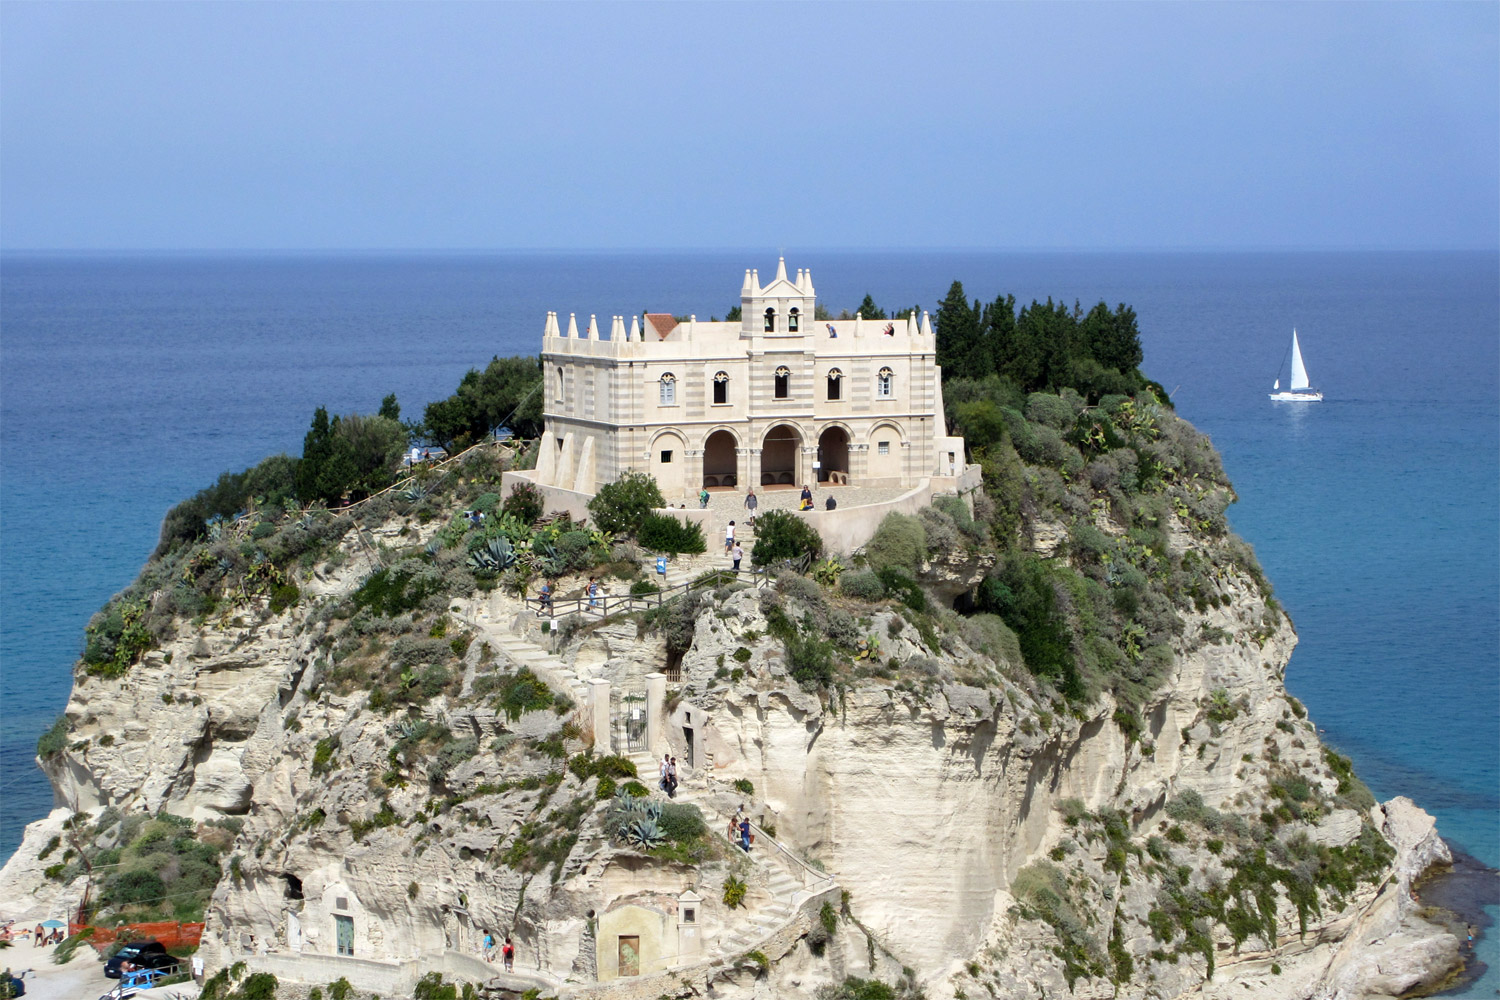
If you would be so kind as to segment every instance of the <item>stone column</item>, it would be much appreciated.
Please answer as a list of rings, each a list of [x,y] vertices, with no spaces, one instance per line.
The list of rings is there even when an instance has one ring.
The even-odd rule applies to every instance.
[[[666,675],[660,671],[646,674],[647,713],[646,748],[653,757],[660,753],[666,752],[665,742],[666,722],[665,711]]]
[[[613,753],[610,724],[610,683],[607,679],[595,677],[589,681],[590,699],[595,751],[602,755]]]

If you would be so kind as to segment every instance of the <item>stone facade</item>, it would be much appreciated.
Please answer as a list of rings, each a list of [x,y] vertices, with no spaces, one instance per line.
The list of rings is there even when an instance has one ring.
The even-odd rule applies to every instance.
[[[544,332],[545,426],[536,482],[590,494],[630,469],[652,473],[667,497],[696,493],[701,488],[812,484],[910,487],[925,479],[959,476],[964,470],[963,439],[948,435],[930,318],[899,320],[817,320],[810,270],[788,279],[783,258],[771,283],[761,286],[757,271],[745,271],[739,322],[679,322],[665,314],[613,318],[607,338],[592,315],[582,335],[574,315],[563,332],[555,312],[548,315]]]

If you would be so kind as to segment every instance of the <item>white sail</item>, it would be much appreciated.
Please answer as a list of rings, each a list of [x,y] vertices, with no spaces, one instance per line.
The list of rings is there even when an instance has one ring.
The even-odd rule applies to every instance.
[[[1292,347],[1290,391],[1295,391],[1309,388],[1309,381],[1300,350],[1296,332],[1294,328]]]
[[[1279,390],[1279,377],[1273,383],[1273,390]]]

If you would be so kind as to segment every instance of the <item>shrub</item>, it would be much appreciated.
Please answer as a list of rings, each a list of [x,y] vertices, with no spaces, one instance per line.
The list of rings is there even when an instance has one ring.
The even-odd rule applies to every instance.
[[[37,755],[44,759],[51,758],[61,753],[66,748],[69,726],[66,717],[59,717],[49,729],[38,739],[37,748]]]
[[[352,596],[355,607],[361,610],[368,610],[374,615],[391,618],[416,610],[426,598],[441,591],[441,577],[427,573],[418,573],[413,569],[401,567],[379,569],[365,580]]]
[[[919,612],[927,610],[928,602],[925,594],[917,583],[903,570],[894,566],[886,566],[877,570],[876,574],[885,590],[909,608]]]
[[[487,516],[491,515],[501,503],[501,499],[498,494],[491,492],[486,492],[475,499],[472,504],[472,509]],[[535,487],[530,484],[516,484],[512,491],[512,498],[514,498],[516,491],[524,485],[535,491]]]
[[[666,802],[657,823],[667,839],[684,844],[693,842],[707,834],[708,828],[700,810],[697,806],[686,803]]]
[[[616,482],[604,485],[589,502],[588,507],[597,527],[604,531],[615,533],[629,533],[637,528],[649,512],[666,505],[655,478],[642,472],[626,472]]]
[[[339,745],[339,739],[337,735],[320,739],[316,745],[311,767],[313,775],[321,775],[330,770],[333,764],[334,754]]]
[[[788,511],[774,510],[765,512],[757,518],[755,543],[751,555],[752,563],[757,566],[768,566],[782,560],[799,558],[806,554],[815,559],[822,553],[822,538],[804,519]]]
[[[543,681],[527,668],[500,680],[496,708],[504,713],[509,720],[515,723],[525,712],[545,710],[553,706],[554,700],[552,693]]]
[[[271,595],[269,607],[271,615],[278,615],[297,603],[301,596],[299,588],[293,581],[273,588]]]
[[[912,573],[918,572],[927,552],[926,533],[921,518],[890,512],[881,522],[875,534],[865,545],[864,553],[867,564],[877,570],[887,567],[901,567]]]
[[[743,905],[747,889],[746,883],[731,875],[726,879],[723,889],[722,900],[725,906],[731,909],[737,908]]]
[[[646,596],[652,594],[659,593],[661,589],[660,586],[650,579],[640,579],[632,582],[629,592],[631,596]]]
[[[738,791],[747,796],[753,796],[754,792],[754,787],[752,782],[747,779],[736,779],[732,786]]]
[[[637,539],[642,546],[655,551],[682,554],[696,554],[706,552],[706,544],[701,526],[695,522],[683,521],[674,516],[649,512],[642,519],[637,530]]]
[[[832,644],[818,635],[795,635],[785,641],[786,656],[792,678],[804,687],[828,686],[833,680]]]
[[[859,571],[844,574],[840,581],[840,588],[845,595],[853,599],[873,602],[880,600],[885,596],[885,589],[878,576],[872,571]]]

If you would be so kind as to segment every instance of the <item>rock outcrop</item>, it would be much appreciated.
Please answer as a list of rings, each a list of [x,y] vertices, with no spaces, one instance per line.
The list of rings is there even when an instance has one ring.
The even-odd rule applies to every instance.
[[[768,840],[750,861],[720,846],[698,858],[629,847],[610,833],[601,776],[573,766],[592,733],[567,703],[509,711],[492,693],[522,666],[495,637],[528,620],[504,592],[451,597],[436,612],[444,626],[398,621],[409,651],[450,644],[461,676],[401,713],[381,704],[360,677],[400,673],[395,645],[329,615],[376,566],[364,540],[345,539],[340,559],[309,571],[304,604],[275,615],[259,599],[180,631],[118,679],[79,676],[68,707],[69,747],[45,762],[60,808],[34,825],[0,876],[0,892],[44,910],[81,891],[46,878],[39,854],[72,812],[170,813],[198,821],[239,821],[209,913],[203,953],[212,968],[239,961],[305,982],[351,981],[388,996],[428,970],[546,992],[658,996],[710,989],[720,996],[805,995],[848,975],[902,978],[937,995],[1132,997],[1200,996],[1346,998],[1400,994],[1440,978],[1459,963],[1456,939],[1420,917],[1409,886],[1446,853],[1429,817],[1408,801],[1363,802],[1281,682],[1296,636],[1246,573],[1225,572],[1216,605],[1186,614],[1167,676],[1129,713],[1108,694],[1074,704],[951,631],[935,637],[890,601],[842,612],[882,647],[848,681],[813,692],[798,684],[767,609],[812,615],[817,597],[731,586],[703,594],[677,674],[664,746],[683,758],[685,783],[714,829],[743,800]],[[580,676],[610,680],[621,722],[667,654],[661,634],[615,619],[559,639],[529,623],[520,633]],[[956,557],[924,567],[947,598],[969,589],[986,569]],[[507,979],[479,953],[486,933],[516,938],[518,973]],[[420,548],[433,532],[394,520],[381,537]],[[616,977],[628,940],[642,980]],[[747,883],[744,909],[723,903],[731,879]],[[1055,552],[1065,532],[1036,532],[1037,551]],[[416,666],[395,690],[421,690]],[[729,942],[758,942],[744,954],[726,953]]]

